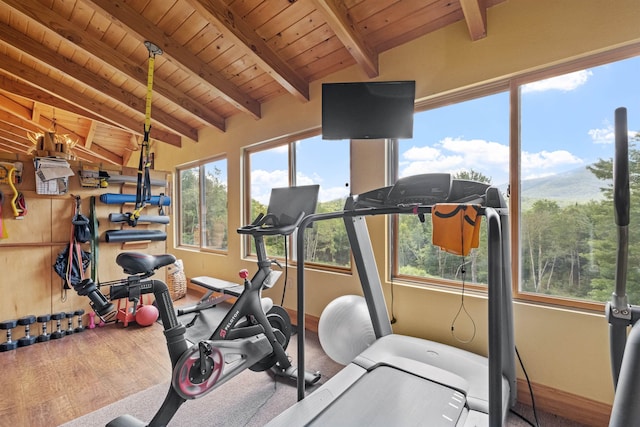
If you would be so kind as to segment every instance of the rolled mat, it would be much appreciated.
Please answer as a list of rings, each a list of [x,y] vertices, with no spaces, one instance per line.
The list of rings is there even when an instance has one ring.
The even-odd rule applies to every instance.
[[[136,201],[136,195],[132,194],[106,193],[100,195],[100,202],[107,204],[112,204],[135,203]],[[171,202],[170,196],[162,196],[151,196],[151,200],[146,203],[158,206],[162,198],[162,206],[169,206]]]
[[[168,216],[158,215],[140,215],[137,220],[137,222],[148,223],[168,224],[170,221]],[[129,214],[115,213],[111,213],[109,216],[109,221],[112,222],[117,223],[128,222]]]
[[[106,180],[110,183],[137,183],[137,176],[123,175],[118,175],[116,174],[111,176]],[[158,186],[167,187],[167,181],[158,179],[150,179],[150,184],[153,186]]]
[[[121,242],[144,241],[162,241],[166,240],[167,236],[165,232],[160,230],[130,230],[108,230],[105,234],[105,241],[109,243]]]

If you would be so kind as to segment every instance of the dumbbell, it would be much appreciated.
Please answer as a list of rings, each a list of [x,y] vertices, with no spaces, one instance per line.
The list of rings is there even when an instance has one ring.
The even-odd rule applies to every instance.
[[[66,316],[68,322],[68,326],[66,330],[66,335],[70,335],[74,333],[75,332],[73,328],[73,318],[75,314],[75,312],[68,312],[67,311]]]
[[[74,312],[74,313],[77,317],[77,327],[73,330],[77,333],[83,332],[85,328],[84,327],[82,321],[82,317],[85,313],[84,309],[79,309]]]
[[[0,330],[6,330],[7,341],[0,344],[0,352],[3,352],[17,349],[18,343],[12,340],[12,329],[17,326],[17,320],[6,320],[0,323]]]
[[[37,337],[31,336],[30,331],[30,325],[36,322],[36,316],[32,315],[28,315],[18,319],[18,325],[24,326],[25,335],[18,340],[18,347],[30,346],[36,342]]]
[[[55,313],[51,315],[51,319],[56,321],[56,326],[57,330],[52,333],[51,334],[51,339],[58,339],[62,338],[67,334],[61,328],[61,321],[66,317],[66,313],[62,312],[58,312],[60,313]]]
[[[45,315],[40,315],[36,318],[37,322],[41,323],[41,333],[42,334],[37,337],[37,342],[45,342],[50,340],[51,336],[48,332],[47,329],[48,322],[49,322],[51,318],[51,314],[43,314]]]

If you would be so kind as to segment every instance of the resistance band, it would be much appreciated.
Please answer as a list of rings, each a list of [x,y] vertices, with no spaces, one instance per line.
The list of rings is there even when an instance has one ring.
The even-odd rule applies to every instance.
[[[150,164],[150,155],[149,138],[151,127],[151,107],[153,80],[155,56],[163,53],[162,49],[150,41],[145,41],[144,43],[149,53],[145,115],[144,129],[144,133],[138,170],[135,209],[132,213],[129,213],[128,224],[135,227],[141,212],[151,198],[151,188],[149,172]]]

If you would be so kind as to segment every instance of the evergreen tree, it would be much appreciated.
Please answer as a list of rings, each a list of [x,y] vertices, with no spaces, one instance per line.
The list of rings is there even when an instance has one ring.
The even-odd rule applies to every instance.
[[[593,290],[588,294],[591,298],[601,301],[608,301],[615,287],[617,252],[617,227],[614,220],[613,190],[611,185],[602,189],[606,199],[603,203],[602,211],[607,213],[607,218],[602,218],[599,224],[597,238],[594,242],[594,247],[599,273],[599,277],[593,280]],[[630,143],[629,150],[630,211],[628,263],[627,273],[626,290],[630,302],[636,304],[640,303],[640,242],[640,214],[640,152],[632,142],[640,139],[637,133]],[[605,160],[601,159],[588,168],[599,178],[605,180],[613,180],[613,159]]]

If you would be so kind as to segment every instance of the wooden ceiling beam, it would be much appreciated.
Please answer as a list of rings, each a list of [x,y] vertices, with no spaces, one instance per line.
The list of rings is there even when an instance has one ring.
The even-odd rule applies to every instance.
[[[82,50],[110,68],[115,72],[123,74],[135,81],[146,89],[148,69],[144,69],[124,55],[116,51],[106,44],[96,39],[85,31],[75,26],[65,19],[49,9],[19,0],[1,0],[12,7],[15,12],[21,14],[29,21],[42,27],[45,31],[58,37],[66,43],[71,43],[74,47]],[[159,80],[154,82],[153,89],[158,94],[190,114],[200,119],[206,108],[198,105],[187,96],[168,83]],[[172,129],[174,125],[157,122],[167,128]],[[131,129],[120,121],[114,121],[124,128]],[[174,145],[176,144],[160,138],[155,139]],[[135,128],[143,128],[139,123]],[[224,124],[219,124],[224,131]],[[172,141],[176,138],[170,138]]]
[[[36,132],[41,130],[33,124],[29,119],[23,119],[1,108],[0,109],[0,123],[8,124],[9,125],[22,130],[24,132]]]
[[[41,104],[48,105],[54,108],[66,111],[86,118],[94,122],[98,122],[112,127],[116,125],[110,121],[87,110],[79,107],[31,85],[18,80],[12,79],[7,76],[0,74],[0,91],[21,97]]]
[[[0,129],[0,139],[4,139],[4,140],[12,143],[26,150],[34,145],[27,139],[16,135],[3,129]]]
[[[136,110],[139,114],[144,115],[145,111],[145,105],[144,101],[132,95],[113,85],[107,80],[89,71],[78,64],[63,57],[39,43],[7,25],[0,23],[0,40],[4,41],[9,47],[19,48],[21,53],[30,57],[37,62],[53,68],[88,87],[92,91],[111,98],[125,107]],[[171,116],[161,111],[154,111],[154,119],[169,126],[173,124],[172,130],[190,138],[197,138],[197,133],[191,127],[178,122]]]
[[[100,9],[110,16],[112,23],[118,25],[131,34],[137,36],[141,43],[147,40],[152,42],[162,49],[164,55],[174,59],[175,65],[187,72],[191,77],[201,81],[208,86],[212,86],[219,95],[240,110],[251,115],[255,118],[261,118],[260,103],[245,94],[234,85],[222,77],[207,64],[192,54],[179,43],[167,35],[154,24],[147,20],[124,2],[120,0],[84,0],[96,8]]]
[[[0,109],[17,116],[34,124],[39,129],[35,132],[49,130],[52,126],[53,122],[37,113],[33,114],[35,110],[30,109],[19,104],[7,97],[0,94]],[[84,145],[84,138],[73,131],[66,128],[64,126],[56,125],[56,127],[60,134],[66,134]]]
[[[89,118],[91,123],[85,139],[84,147],[88,150],[104,150],[103,148],[93,144],[94,133],[98,125],[105,125],[114,128],[115,126],[112,122],[76,106],[28,84],[23,83],[17,80],[10,79],[6,76],[0,75],[0,93],[5,90],[9,93],[23,97],[27,99],[36,100],[36,107],[39,102],[53,107]],[[37,128],[33,123],[38,117],[38,109],[34,107],[32,111],[31,118],[27,120],[20,119],[17,115],[9,113],[0,109],[0,126],[6,131],[15,127],[15,132],[24,134],[26,140],[26,132],[36,132],[43,129]],[[100,157],[100,161],[106,160],[113,164],[118,159],[117,155],[110,152],[106,154],[106,158]],[[153,128],[150,136],[155,137]],[[135,138],[133,132],[130,137]],[[124,157],[121,158],[125,161]]]
[[[115,111],[111,108],[107,108],[97,101],[89,99],[85,95],[74,90],[67,86],[61,85],[60,82],[36,71],[5,55],[0,54],[0,68],[14,77],[25,81],[53,95],[58,96],[82,108],[90,110],[136,134],[141,134],[143,129],[142,123]],[[181,146],[181,137],[173,133],[165,132],[152,127],[151,132],[151,137],[176,146]]]
[[[344,3],[333,0],[314,0],[316,6],[326,19],[327,23],[336,35],[340,42],[345,46],[352,56],[370,78],[379,76],[378,57],[377,52],[373,51],[359,34],[351,17]]]
[[[97,125],[95,121],[92,121],[91,123],[85,139],[85,148],[90,149],[91,149],[96,130]]]
[[[16,154],[17,151],[22,151],[20,152],[26,153],[26,151],[22,149],[11,144],[5,144],[1,142],[3,140],[1,136],[0,139],[0,151],[11,154]]]
[[[486,37],[487,33],[486,5],[484,0],[460,0],[461,6],[469,32],[472,40],[475,41]]]
[[[18,103],[2,94],[0,94],[0,110],[4,111],[13,115],[25,121],[30,122],[35,124],[34,120],[33,110]],[[46,130],[38,125],[39,130]]]
[[[273,52],[265,41],[255,33],[255,31],[238,16],[221,0],[186,0],[190,5],[199,13],[215,25],[221,32],[225,38],[232,40],[236,47],[255,60],[259,67],[263,69],[286,90],[300,100],[309,101],[309,83],[296,73],[287,63],[283,61]]]
[[[123,157],[116,154],[96,144],[92,144],[90,151],[85,147],[81,147],[75,146],[74,150],[77,155],[81,152],[90,155],[92,155],[97,158],[105,160],[117,165],[125,165]]]

